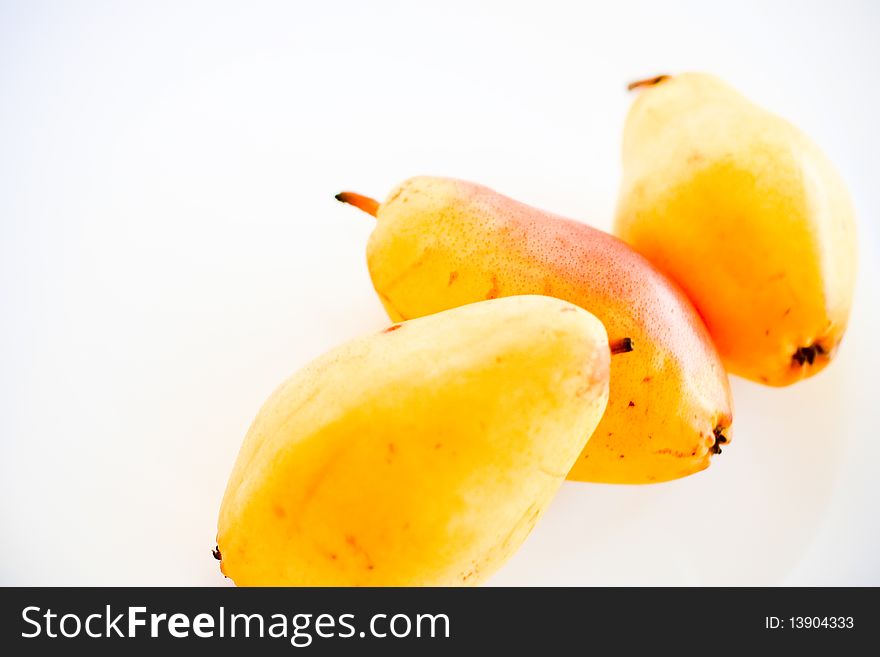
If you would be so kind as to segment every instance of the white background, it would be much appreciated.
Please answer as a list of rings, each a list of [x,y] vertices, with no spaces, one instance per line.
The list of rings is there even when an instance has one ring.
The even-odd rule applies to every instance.
[[[261,402],[282,379],[334,344],[387,323],[369,280],[363,255],[372,220],[332,199],[343,188],[383,197],[394,184],[414,174],[443,174],[479,181],[520,200],[608,228],[620,173],[619,148],[630,80],[665,72],[704,70],[718,74],[763,105],[795,121],[825,149],[849,183],[860,216],[861,267],[851,327],[836,363],[815,379],[781,391],[735,380],[735,441],[708,471],[678,482],[643,488],[568,483],[525,545],[492,584],[880,584],[878,377],[878,244],[880,3],[864,2],[458,2],[212,2],[0,2],[0,584],[223,584],[212,549],[217,509],[238,446]]]

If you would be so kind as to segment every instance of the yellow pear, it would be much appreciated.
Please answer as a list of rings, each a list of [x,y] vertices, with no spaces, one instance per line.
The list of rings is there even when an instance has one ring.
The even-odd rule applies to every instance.
[[[395,325],[334,349],[295,374],[268,399],[248,432],[229,481],[219,514],[217,555],[223,572],[238,585],[370,586],[455,585],[480,583],[514,552],[542,514],[602,416],[607,402],[610,352],[605,328],[593,315],[567,302],[543,296],[521,296],[482,302]]]
[[[635,349],[612,359],[609,406],[598,428],[568,476],[573,480],[612,483],[654,483],[686,476],[707,468],[711,459],[731,437],[732,412],[728,378],[701,319],[683,293],[643,257],[612,235],[518,202],[481,185],[448,178],[414,177],[397,186],[383,203],[347,191],[336,197],[375,215],[377,221],[367,247],[367,260],[374,287],[393,320],[412,318],[488,298],[527,294],[544,294],[571,301],[599,317],[615,344],[630,338]]]
[[[833,357],[846,328],[853,294],[857,253],[853,211],[846,187],[826,157],[803,133],[781,118],[757,106],[722,81],[710,75],[693,73],[659,77],[630,85],[639,91],[626,122],[623,144],[623,177],[614,231],[681,286],[702,315],[729,372],[770,385],[785,386],[820,371]]]

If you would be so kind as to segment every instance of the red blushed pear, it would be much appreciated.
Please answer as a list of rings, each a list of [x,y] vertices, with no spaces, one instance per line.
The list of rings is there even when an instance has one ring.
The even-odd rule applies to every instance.
[[[383,203],[348,191],[336,197],[375,216],[377,221],[367,247],[367,261],[374,286],[389,315],[395,320],[419,317],[481,300],[515,295],[538,294],[561,298],[590,311],[604,323],[612,344],[633,349],[612,358],[609,403],[603,419],[568,475],[571,480],[618,483],[647,483],[676,479],[703,470],[731,437],[732,406],[727,376],[703,322],[685,295],[650,263],[622,241],[597,229],[522,204],[477,184],[447,178],[417,177],[400,184]],[[504,329],[516,332],[516,324]]]

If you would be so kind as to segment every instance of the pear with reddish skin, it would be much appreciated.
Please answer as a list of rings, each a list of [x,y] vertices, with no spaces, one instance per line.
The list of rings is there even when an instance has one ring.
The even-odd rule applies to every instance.
[[[683,293],[647,261],[619,239],[585,225],[524,205],[482,186],[454,179],[418,176],[403,183],[382,203],[347,191],[336,197],[375,215],[378,221],[367,248],[368,265],[375,289],[392,319],[399,320],[421,316],[484,299],[525,294],[540,294],[558,297],[587,309],[604,323],[612,343],[630,337],[634,350],[612,358],[609,404],[601,423],[568,476],[570,480],[617,483],[646,483],[677,479],[704,469],[731,435],[732,408],[727,376],[701,319]]]

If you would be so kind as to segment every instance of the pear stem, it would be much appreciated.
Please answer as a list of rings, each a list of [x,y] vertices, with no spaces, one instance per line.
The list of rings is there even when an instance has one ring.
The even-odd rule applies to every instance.
[[[658,85],[671,77],[668,75],[658,75],[653,77],[640,80],[629,83],[627,87],[627,91],[632,91],[638,88]]]
[[[634,347],[632,339],[628,337],[614,341],[609,344],[610,350],[612,355],[616,355],[633,351]]]
[[[334,196],[338,201],[352,205],[376,218],[380,203],[372,198],[351,192],[343,192]]]

